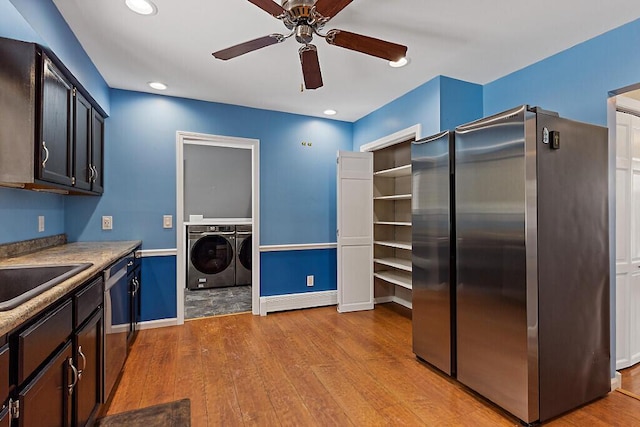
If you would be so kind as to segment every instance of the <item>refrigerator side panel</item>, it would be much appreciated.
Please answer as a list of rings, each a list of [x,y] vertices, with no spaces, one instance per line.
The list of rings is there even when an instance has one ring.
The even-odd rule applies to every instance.
[[[416,355],[449,375],[455,373],[455,363],[452,336],[453,331],[452,320],[451,242],[450,177],[450,149],[452,134],[447,131],[433,137],[414,142],[412,146],[412,302],[413,350]]]
[[[540,306],[539,337],[540,359],[540,419],[544,421],[577,407],[609,392],[610,388],[609,291],[608,214],[608,153],[606,128],[571,121],[541,114],[538,119],[538,150],[539,296]],[[543,128],[560,133],[559,148],[553,149],[542,141]]]
[[[527,266],[525,234],[525,124],[526,106],[457,128],[455,135],[455,177],[457,290],[457,378],[463,383],[524,421],[537,421],[537,390],[530,390],[527,303]]]

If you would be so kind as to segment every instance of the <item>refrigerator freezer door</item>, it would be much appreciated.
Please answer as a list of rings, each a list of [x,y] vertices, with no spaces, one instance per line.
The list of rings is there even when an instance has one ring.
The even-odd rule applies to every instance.
[[[457,128],[455,134],[455,177],[457,284],[457,376],[460,381],[526,422],[538,420],[537,348],[535,251],[535,144],[531,150],[526,143],[527,119],[533,116],[525,106]],[[534,264],[533,270],[527,269],[531,257]],[[527,232],[527,220],[534,227]],[[533,138],[535,143],[535,122],[533,122]],[[528,206],[527,199],[534,204]]]
[[[610,388],[609,277],[608,200],[608,149],[606,128],[540,114],[537,121],[538,135],[546,128],[561,135],[560,149],[554,149],[538,141],[538,184],[539,336],[540,420],[544,421],[577,407],[609,392]]]
[[[412,277],[412,301],[413,351],[417,356],[450,375],[455,374],[455,359],[454,342],[452,336],[455,326],[452,322],[452,293],[454,289],[451,275],[455,267],[451,262],[451,180],[450,148],[452,149],[453,134],[449,131],[412,143]]]

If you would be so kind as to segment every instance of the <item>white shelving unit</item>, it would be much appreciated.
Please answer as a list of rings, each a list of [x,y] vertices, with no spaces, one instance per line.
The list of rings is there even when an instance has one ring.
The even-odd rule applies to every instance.
[[[411,241],[411,190],[411,141],[406,141],[373,151],[374,171],[373,175],[374,195],[373,199],[374,205],[374,257],[372,261],[374,269],[374,294],[376,302],[396,301],[410,307],[412,286]]]

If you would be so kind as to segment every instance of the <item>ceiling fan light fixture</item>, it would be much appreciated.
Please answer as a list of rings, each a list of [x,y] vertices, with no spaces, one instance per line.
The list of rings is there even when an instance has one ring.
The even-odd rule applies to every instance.
[[[148,82],[148,85],[152,88],[158,90],[165,90],[167,89],[167,85],[161,82],[157,82],[153,81],[155,82]]]
[[[148,16],[157,14],[157,8],[155,4],[149,0],[125,0],[125,4],[129,9],[138,14]]]
[[[337,111],[333,109],[326,109],[324,112],[325,115],[332,116],[337,114]]]
[[[400,68],[406,66],[409,62],[408,58],[407,57],[403,57],[396,61],[389,61],[389,66],[391,66],[393,68]]]

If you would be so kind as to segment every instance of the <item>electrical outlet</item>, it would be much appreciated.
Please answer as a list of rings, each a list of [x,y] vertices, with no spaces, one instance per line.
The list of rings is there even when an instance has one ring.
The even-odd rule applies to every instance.
[[[167,229],[171,229],[173,227],[172,222],[172,215],[164,215],[163,218],[163,228]]]
[[[112,216],[102,216],[102,229],[105,230],[112,230],[113,226],[113,221]]]
[[[44,232],[45,230],[45,217],[43,216],[38,216],[38,232]]]
[[[314,286],[314,276],[312,275],[308,275],[306,280],[308,288]]]

